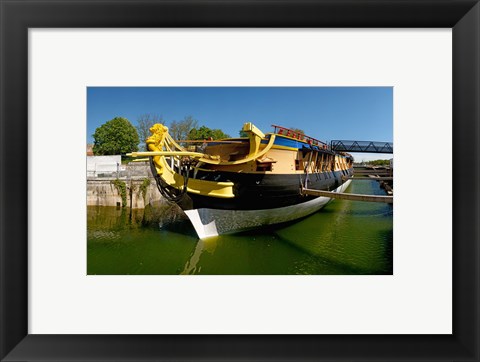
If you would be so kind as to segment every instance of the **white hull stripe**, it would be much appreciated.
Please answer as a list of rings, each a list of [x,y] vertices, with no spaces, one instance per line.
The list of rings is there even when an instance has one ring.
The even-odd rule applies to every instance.
[[[332,199],[327,197],[319,197],[312,200],[299,204],[274,209],[252,210],[230,210],[212,209],[204,208],[184,211],[193,225],[200,239],[212,237],[222,234],[230,233],[257,228],[262,226],[286,222],[301,218],[311,214],[319,210],[328,203]],[[333,191],[336,192],[344,192],[350,184],[351,180],[349,180]]]

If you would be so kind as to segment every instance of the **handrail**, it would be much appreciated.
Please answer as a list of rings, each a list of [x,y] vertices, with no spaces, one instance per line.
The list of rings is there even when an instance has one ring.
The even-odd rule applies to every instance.
[[[275,128],[274,129],[274,133],[276,134],[283,135],[297,139],[301,140],[305,140],[306,142],[310,144],[317,145],[328,146],[327,143],[321,141],[312,137],[306,135],[297,131],[290,129],[289,128],[277,125],[270,125]]]

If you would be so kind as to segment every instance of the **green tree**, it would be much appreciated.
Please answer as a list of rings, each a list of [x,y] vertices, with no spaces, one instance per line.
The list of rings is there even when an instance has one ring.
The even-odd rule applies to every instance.
[[[244,128],[240,129],[239,134],[240,137],[248,137],[248,133],[243,130],[243,129]]]
[[[187,116],[181,121],[175,121],[175,120],[170,123],[169,129],[169,133],[173,138],[175,140],[187,140],[189,134],[191,130],[197,127],[198,121],[191,116]]]
[[[389,166],[390,164],[390,160],[380,159],[376,160],[372,160],[367,162],[367,164],[375,166]]]
[[[211,129],[205,126],[201,126],[199,129],[195,128],[191,130],[188,136],[188,139],[193,140],[202,140],[209,139],[211,138],[215,140],[227,138],[230,138],[230,136],[219,129]]]
[[[138,150],[139,138],[136,128],[125,118],[121,117],[115,117],[115,118],[105,123],[96,129],[93,135],[94,140],[93,153],[96,155],[109,155],[122,154],[136,151]]]

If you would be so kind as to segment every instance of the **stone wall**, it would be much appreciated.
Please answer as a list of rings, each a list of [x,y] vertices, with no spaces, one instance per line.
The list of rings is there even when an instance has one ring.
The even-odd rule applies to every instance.
[[[147,178],[140,179],[125,180],[112,178],[107,179],[87,179],[87,206],[117,206],[121,207],[123,202],[121,192],[121,187],[116,187],[114,183],[123,183],[125,187],[125,197],[126,207],[130,207],[134,209],[143,209],[146,205],[164,201],[159,191],[158,190],[154,178],[148,178],[150,180],[150,184],[146,188],[145,198],[141,190],[142,186]]]

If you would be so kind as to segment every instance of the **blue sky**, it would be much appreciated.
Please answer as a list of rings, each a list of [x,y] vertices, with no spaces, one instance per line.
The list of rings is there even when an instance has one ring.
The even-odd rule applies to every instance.
[[[174,120],[182,120],[186,116],[192,116],[201,125],[222,130],[236,138],[244,122],[252,122],[265,133],[272,131],[272,124],[303,129],[306,134],[323,141],[329,141],[333,139],[393,142],[393,87],[387,87],[87,87],[87,143],[93,143],[92,136],[96,128],[114,117],[126,117],[134,126],[141,115],[148,114],[162,116],[167,125]],[[392,158],[392,155],[368,154],[354,154],[356,160],[386,158]]]

